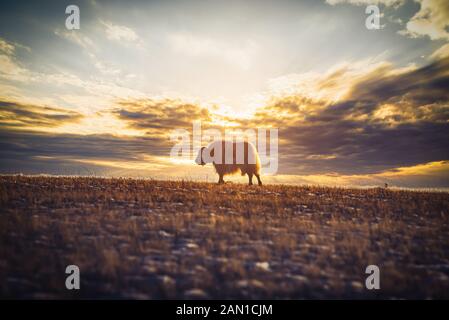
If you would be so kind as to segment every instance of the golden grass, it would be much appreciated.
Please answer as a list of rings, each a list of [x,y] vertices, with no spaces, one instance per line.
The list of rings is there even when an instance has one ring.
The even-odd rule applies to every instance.
[[[303,186],[251,186],[236,184],[217,185],[208,183],[91,178],[4,176],[0,178],[0,295],[4,298],[230,298],[449,298],[449,194],[375,189],[364,190]],[[381,290],[369,291],[364,288],[365,269],[368,264],[377,264],[381,270]],[[79,265],[81,272],[81,291],[65,290],[65,267],[70,264]]]

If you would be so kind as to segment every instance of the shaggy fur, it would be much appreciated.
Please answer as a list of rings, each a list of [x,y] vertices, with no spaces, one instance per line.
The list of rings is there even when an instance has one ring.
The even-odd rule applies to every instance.
[[[207,163],[213,163],[215,169],[219,176],[219,180],[218,183],[224,183],[223,176],[233,174],[240,172],[242,176],[244,175],[248,175],[249,181],[249,185],[252,185],[252,179],[253,175],[256,176],[259,185],[263,185],[260,178],[260,170],[261,168],[260,159],[256,149],[253,144],[246,142],[214,141],[206,147],[202,147],[199,151],[195,162],[200,165],[204,165]],[[238,161],[237,152],[244,151],[244,157]],[[221,161],[218,159],[220,150],[221,148]],[[217,152],[217,157],[214,156]]]

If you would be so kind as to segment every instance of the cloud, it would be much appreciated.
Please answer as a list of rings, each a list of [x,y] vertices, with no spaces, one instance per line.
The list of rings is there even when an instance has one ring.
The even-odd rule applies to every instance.
[[[13,54],[15,50],[15,46],[12,44],[8,42],[3,39],[0,38],[0,52],[1,52],[9,56],[13,55]]]
[[[266,177],[265,181],[269,183],[298,184],[338,186],[346,186],[383,187],[386,182],[391,186],[398,186],[402,188],[440,188],[447,191],[449,178],[449,161],[437,161],[414,166],[395,168],[397,169],[382,172],[377,174],[353,174],[349,175],[329,174],[288,175],[281,175]]]
[[[104,80],[96,78],[82,78],[72,73],[64,71],[49,73],[34,71],[25,67],[13,57],[0,54],[0,80],[3,79],[14,85],[10,88],[15,90],[19,99],[28,100],[33,97],[23,89],[32,85],[36,86],[45,87],[51,92],[45,98],[61,102],[63,97],[72,97],[69,102],[75,102],[71,105],[77,107],[81,110],[89,111],[107,108],[115,99],[132,96],[136,98],[146,96],[141,92],[122,85],[110,77],[112,75],[116,75],[119,71],[110,70],[110,72],[105,72],[109,77]],[[73,97],[73,92],[77,92],[77,96]],[[59,93],[52,94],[55,90]],[[86,101],[90,102],[88,105]]]
[[[449,40],[449,34],[448,30],[449,22],[449,2],[446,0],[413,0],[420,5],[419,10],[405,23],[406,29],[399,31],[400,34],[412,37],[417,37],[428,36],[432,40],[436,40],[440,39]],[[381,4],[396,9],[405,4],[406,0],[379,0],[375,1],[369,0],[326,0],[327,3],[333,5],[341,4],[345,3],[355,5],[366,5]],[[402,18],[398,21],[402,22]]]
[[[101,21],[101,24],[105,27],[106,37],[110,40],[122,42],[128,42],[133,43],[142,44],[142,42],[140,38],[134,30],[126,26],[118,25],[105,21]]]
[[[28,174],[87,175],[148,177],[166,179],[192,179],[192,177],[204,177],[205,172],[213,177],[213,169],[194,166],[190,162],[184,163],[173,162],[168,156],[174,143],[166,136],[156,134],[137,136],[129,136],[105,134],[60,133],[28,130],[29,126],[25,126],[19,130],[13,130],[9,127],[0,125],[0,149],[2,150],[0,160],[0,173],[7,174],[21,173]],[[30,116],[38,121],[45,117],[36,111],[37,115],[27,113],[26,118]],[[57,117],[44,120],[53,123],[53,120],[61,122]]]
[[[31,53],[31,48],[19,44],[10,42],[0,38],[0,77],[10,78],[16,80],[20,80],[27,75],[28,71],[17,63],[16,58],[17,49],[23,49]]]
[[[0,88],[7,89],[8,93],[13,92],[15,100],[26,101],[34,100],[39,101],[36,97],[39,93],[30,94],[25,88],[39,87],[42,91],[43,86],[50,93],[44,98],[53,102],[64,103],[77,107],[81,110],[104,109],[111,105],[112,102],[117,99],[131,96],[137,98],[145,96],[142,92],[120,85],[120,81],[113,77],[121,73],[121,71],[108,64],[103,60],[99,60],[90,50],[89,40],[80,40],[85,38],[79,35],[73,38],[71,33],[67,34],[68,39],[81,46],[94,63],[93,65],[103,73],[106,77],[102,80],[97,77],[81,77],[73,73],[56,68],[51,68],[52,72],[35,71],[19,60],[15,54],[18,48],[21,48],[28,51],[27,47],[22,45],[5,41],[0,38]],[[64,97],[71,97],[66,101],[62,101]],[[2,85],[2,79],[9,85]],[[76,91],[76,97],[72,94]],[[57,92],[52,96],[52,92]]]
[[[67,30],[56,29],[54,32],[55,34],[56,35],[67,40],[76,44],[87,50],[91,50],[95,47],[94,42],[87,36],[81,33],[80,31],[76,30],[69,31]]]
[[[58,36],[69,41],[78,45],[84,50],[84,52],[89,58],[94,66],[103,74],[109,76],[115,76],[120,74],[121,72],[120,68],[113,64],[108,62],[104,59],[100,59],[97,55],[98,50],[92,39],[81,32],[79,30],[71,31],[57,29],[53,32]]]
[[[117,103],[119,107],[113,113],[121,120],[127,123],[129,127],[145,131],[149,134],[163,134],[168,135],[170,130],[179,129],[190,129],[193,121],[198,120],[207,123],[212,121],[212,116],[208,109],[193,103],[187,103],[180,100],[162,99],[157,100],[149,99],[137,99],[135,100],[122,100]]]
[[[412,37],[429,36],[431,40],[436,40],[440,39],[449,40],[449,34],[448,30],[449,22],[449,2],[445,0],[419,0],[421,1],[414,0],[420,3],[420,10],[406,23],[406,30],[401,32]]]
[[[17,49],[22,49],[28,52],[31,52],[31,49],[29,47],[13,42],[6,41],[5,39],[0,38],[0,52],[1,52],[7,55],[11,56],[15,53]]]
[[[422,67],[412,65],[399,69],[386,62],[367,61],[340,64],[323,73],[308,73],[277,78],[269,82],[266,105],[256,111],[253,117],[241,118],[216,114],[213,108],[204,108],[197,104],[168,99],[154,100],[149,99],[121,101],[114,114],[132,128],[145,131],[148,136],[166,136],[170,130],[181,128],[190,129],[194,120],[201,120],[205,127],[222,129],[221,124],[233,123],[233,130],[263,127],[279,127],[280,174],[322,175],[331,173],[338,176],[351,175],[376,175],[403,167],[412,167],[427,163],[449,159],[446,139],[449,134],[449,94],[446,89],[449,82],[449,59],[440,59]]]
[[[434,51],[430,57],[430,59],[437,60],[449,57],[449,43],[448,43],[438,48],[435,52]]]
[[[72,111],[51,107],[45,106],[29,105],[10,101],[0,100],[0,128],[21,129],[27,129],[42,130],[48,128],[60,126],[66,123],[77,122],[83,118],[81,114]]]
[[[327,72],[323,76],[313,75],[307,80],[303,76],[300,87],[319,88],[326,93],[314,100],[311,96],[304,96],[301,88],[285,89],[286,95],[282,96],[277,93],[267,105],[256,112],[254,121],[260,124],[279,128],[280,146],[280,174],[319,174],[334,173],[338,175],[376,174],[399,167],[415,166],[420,164],[449,159],[449,151],[447,147],[447,138],[449,134],[449,59],[445,58],[423,67],[412,67],[397,69],[386,63],[380,63],[357,70],[353,67],[338,68],[339,72]],[[348,74],[358,75],[351,81]],[[334,83],[346,84],[341,86]]]

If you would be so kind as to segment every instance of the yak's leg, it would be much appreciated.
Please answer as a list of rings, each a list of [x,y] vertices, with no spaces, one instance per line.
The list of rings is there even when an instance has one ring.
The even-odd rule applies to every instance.
[[[248,173],[249,183],[249,185],[252,185],[253,184],[252,181],[253,174],[252,173]]]
[[[218,184],[223,184],[224,182],[223,178],[223,174],[219,174],[219,179]]]
[[[258,181],[258,185],[261,186],[262,184],[260,177],[260,175],[259,174],[255,174],[256,177]]]

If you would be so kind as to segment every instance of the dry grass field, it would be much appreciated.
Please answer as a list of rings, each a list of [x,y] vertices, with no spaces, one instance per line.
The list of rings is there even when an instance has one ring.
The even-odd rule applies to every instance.
[[[344,189],[307,186],[251,186],[236,184],[219,185],[207,183],[94,178],[1,176],[0,184],[0,298],[50,298],[98,298],[165,299],[180,298],[272,298],[276,299],[341,298],[449,298],[449,194],[378,189]],[[81,271],[81,289],[68,291],[65,287],[65,267],[70,264],[78,265]],[[381,271],[380,290],[365,290],[365,267],[370,264],[378,265]]]

